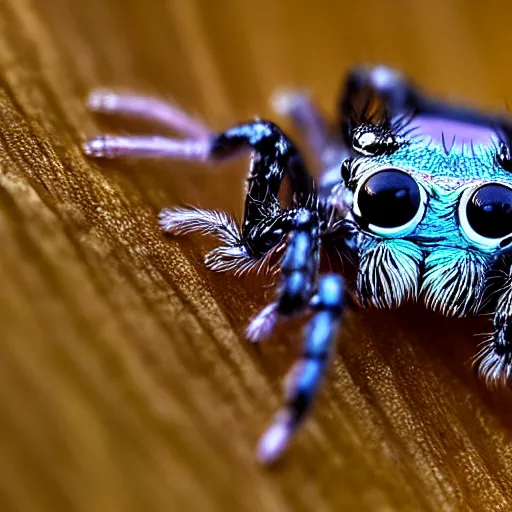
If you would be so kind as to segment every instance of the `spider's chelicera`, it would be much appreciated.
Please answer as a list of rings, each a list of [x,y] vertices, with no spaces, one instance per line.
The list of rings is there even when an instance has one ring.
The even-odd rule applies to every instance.
[[[261,461],[275,461],[303,421],[317,393],[333,350],[348,294],[344,278],[333,272],[319,275],[321,258],[333,251],[355,264],[357,270],[353,293],[359,305],[393,309],[408,300],[423,302],[426,307],[447,316],[464,316],[494,309],[494,330],[474,360],[484,378],[491,382],[508,381],[512,375],[512,279],[510,251],[512,244],[512,190],[511,125],[508,119],[436,101],[422,94],[394,70],[381,66],[351,70],[346,79],[340,103],[340,124],[336,134],[331,132],[306,95],[292,93],[280,95],[275,107],[290,117],[301,131],[321,171],[319,179],[314,181],[296,147],[274,122],[255,120],[217,134],[171,105],[152,99],[99,90],[90,96],[89,105],[94,111],[146,118],[178,132],[183,139],[136,136],[103,136],[85,142],[84,151],[91,157],[157,157],[201,161],[220,161],[248,150],[252,154],[241,226],[223,212],[177,207],[162,210],[159,221],[164,231],[175,236],[197,231],[215,236],[223,243],[206,256],[206,266],[215,271],[233,271],[239,274],[253,270],[280,271],[275,299],[252,320],[246,334],[253,341],[267,337],[279,320],[309,311],[313,314],[305,330],[302,354],[287,378],[285,403],[260,441],[258,452]],[[285,206],[278,196],[284,177],[290,182],[292,198]]]

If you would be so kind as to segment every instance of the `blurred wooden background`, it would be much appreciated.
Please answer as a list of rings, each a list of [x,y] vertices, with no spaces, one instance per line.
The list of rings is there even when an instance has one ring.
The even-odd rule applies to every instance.
[[[475,377],[467,362],[476,349],[476,334],[490,330],[488,319],[449,321],[414,308],[394,313],[363,311],[351,315],[340,338],[339,356],[311,421],[283,462],[271,471],[256,466],[251,449],[280,401],[280,380],[299,349],[300,327],[285,328],[258,349],[245,342],[242,329],[266,299],[260,282],[206,273],[201,258],[212,242],[198,238],[164,239],[155,222],[161,206],[187,203],[240,213],[246,164],[244,160],[216,170],[160,162],[100,163],[85,160],[78,147],[84,136],[115,129],[143,129],[92,117],[83,105],[90,88],[108,85],[166,96],[220,129],[258,114],[272,117],[268,100],[273,90],[282,86],[308,88],[325,111],[333,113],[342,72],[360,62],[383,62],[401,68],[434,93],[493,109],[512,101],[512,8],[509,3],[453,0],[338,1],[259,0],[0,0],[0,509],[4,511],[289,511],[293,510],[408,511],[503,511],[512,509],[512,396],[507,392],[490,393]]]

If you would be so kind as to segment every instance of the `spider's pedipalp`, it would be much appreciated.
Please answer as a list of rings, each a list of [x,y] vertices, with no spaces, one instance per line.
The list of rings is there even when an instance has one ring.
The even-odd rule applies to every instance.
[[[232,272],[236,275],[240,275],[254,271],[265,273],[271,268],[271,258],[276,249],[272,249],[264,256],[258,258],[252,255],[244,243],[240,229],[236,221],[225,213],[215,210],[206,210],[195,208],[186,208],[176,207],[163,209],[159,215],[159,222],[163,231],[171,235],[178,236],[197,232],[203,235],[210,235],[224,243],[210,251],[205,257],[205,266],[214,272]]]

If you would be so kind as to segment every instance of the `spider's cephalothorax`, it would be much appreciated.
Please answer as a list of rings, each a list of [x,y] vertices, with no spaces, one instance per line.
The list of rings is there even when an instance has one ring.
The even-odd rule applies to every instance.
[[[482,374],[489,381],[508,380],[512,375],[512,279],[510,251],[512,244],[512,163],[510,144],[511,125],[508,120],[432,100],[415,89],[394,70],[382,67],[355,69],[348,74],[341,99],[340,133],[333,135],[306,96],[294,93],[281,95],[275,105],[281,113],[289,115],[300,128],[321,171],[319,180],[312,179],[298,150],[274,123],[259,120],[242,124],[216,134],[172,106],[153,99],[102,91],[91,94],[89,105],[95,111],[143,117],[157,121],[185,137],[181,140],[162,137],[98,137],[87,142],[83,149],[92,157],[154,156],[207,161],[223,160],[248,149],[252,154],[242,226],[221,212],[175,207],[161,211],[160,222],[164,230],[175,235],[198,231],[216,236],[223,244],[206,255],[206,266],[216,271],[278,270],[280,275],[275,298],[250,324],[246,335],[254,341],[267,336],[278,321],[310,310],[313,314],[305,330],[302,354],[288,378],[284,406],[260,442],[258,454],[263,461],[272,461],[280,454],[310,408],[332,354],[347,295],[343,278],[335,273],[319,275],[320,255],[333,250],[357,264],[355,295],[360,305],[391,309],[408,300],[421,301],[428,308],[449,316],[463,316],[494,308],[494,330],[475,359]],[[284,177],[290,181],[292,193],[290,204],[283,206],[278,195]]]

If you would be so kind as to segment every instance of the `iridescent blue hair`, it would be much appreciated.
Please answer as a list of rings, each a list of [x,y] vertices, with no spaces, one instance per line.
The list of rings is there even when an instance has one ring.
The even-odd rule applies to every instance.
[[[496,253],[477,245],[466,236],[459,215],[459,206],[464,192],[478,184],[490,181],[512,185],[512,175],[500,166],[496,159],[500,143],[499,135],[490,127],[482,127],[460,121],[445,122],[441,132],[431,119],[414,116],[394,134],[396,142],[394,150],[380,155],[363,155],[350,161],[348,187],[354,191],[373,174],[382,169],[398,169],[410,174],[422,189],[424,208],[421,218],[413,230],[406,233],[387,233],[375,232],[370,229],[360,229],[358,247],[360,265],[358,274],[357,289],[361,303],[382,308],[396,307],[405,301],[422,299],[426,307],[447,316],[463,316],[480,311],[485,293],[486,276]],[[372,129],[368,127],[364,133],[367,138]]]

